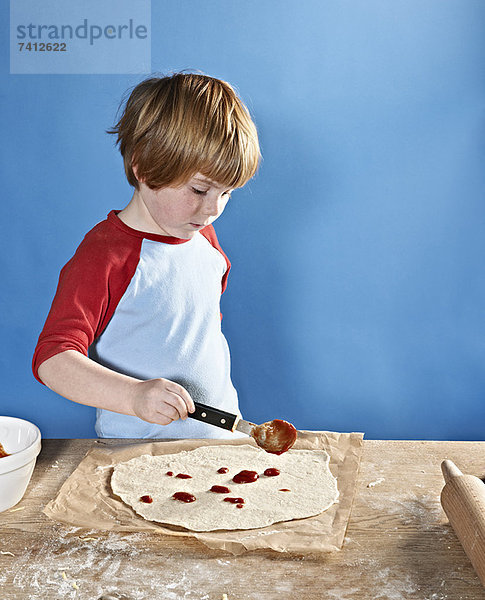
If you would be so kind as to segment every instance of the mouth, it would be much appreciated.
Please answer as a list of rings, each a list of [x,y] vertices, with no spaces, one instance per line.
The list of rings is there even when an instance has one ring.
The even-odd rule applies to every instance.
[[[197,229],[201,229],[207,226],[204,224],[194,223],[190,223],[189,225],[194,228]]]

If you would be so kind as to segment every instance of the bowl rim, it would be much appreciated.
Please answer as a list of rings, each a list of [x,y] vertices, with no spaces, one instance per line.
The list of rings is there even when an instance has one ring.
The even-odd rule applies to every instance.
[[[39,428],[33,423],[25,419],[14,417],[0,415],[0,424],[5,421],[9,423],[19,422],[27,424],[34,430],[35,436],[34,440],[24,449],[13,453],[5,457],[0,458],[0,474],[8,472],[17,468],[27,463],[39,454],[41,446],[41,433]]]

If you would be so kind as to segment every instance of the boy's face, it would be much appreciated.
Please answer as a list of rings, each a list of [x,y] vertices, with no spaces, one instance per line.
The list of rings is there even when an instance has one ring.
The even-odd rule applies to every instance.
[[[143,228],[154,233],[184,239],[190,239],[201,229],[215,221],[222,213],[230,197],[231,191],[197,173],[186,183],[179,187],[167,187],[156,190],[151,189],[143,183],[139,182],[139,189],[135,191],[134,199],[137,201]]]

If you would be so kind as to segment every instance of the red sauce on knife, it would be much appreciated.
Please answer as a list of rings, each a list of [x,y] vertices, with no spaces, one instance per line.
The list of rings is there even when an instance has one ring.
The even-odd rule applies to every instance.
[[[0,458],[5,457],[11,455],[5,451],[1,443],[0,444]]]
[[[188,479],[193,477],[187,474],[180,473],[176,475],[176,478],[184,479]]]
[[[290,449],[294,444],[297,438],[297,430],[291,423],[276,418],[275,420],[253,427],[252,435],[258,445],[266,451],[272,453],[279,455]]]

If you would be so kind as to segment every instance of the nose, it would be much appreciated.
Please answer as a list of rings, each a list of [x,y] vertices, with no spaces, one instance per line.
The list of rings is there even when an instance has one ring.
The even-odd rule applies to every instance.
[[[205,200],[203,207],[203,213],[210,217],[217,216],[221,214],[227,202],[225,194],[214,194],[208,196]]]

